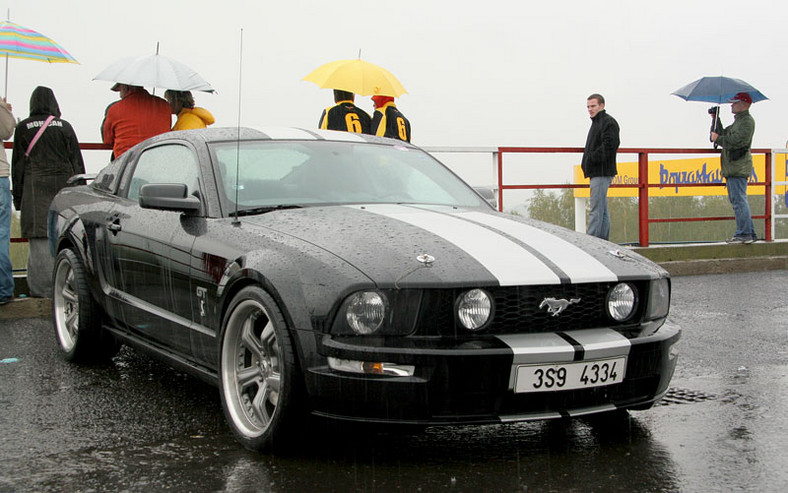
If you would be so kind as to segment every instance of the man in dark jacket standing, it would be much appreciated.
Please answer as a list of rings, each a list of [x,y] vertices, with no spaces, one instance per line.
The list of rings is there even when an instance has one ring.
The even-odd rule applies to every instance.
[[[334,89],[334,95],[335,105],[325,109],[321,115],[319,123],[319,128],[324,129],[369,134],[371,133],[371,118],[366,112],[354,105],[354,93],[342,90]]]
[[[605,111],[605,98],[599,94],[593,94],[587,98],[587,107],[592,123],[588,133],[581,165],[585,177],[590,179],[590,208],[588,234],[604,239],[609,239],[610,219],[607,204],[607,192],[617,172],[616,157],[620,142],[619,134],[620,130],[617,121]]]
[[[723,128],[720,120],[713,115],[716,121],[715,132],[711,132],[711,140],[722,148],[721,159],[721,171],[726,180],[726,186],[729,198],[734,210],[736,229],[734,236],[726,241],[730,243],[753,243],[757,238],[754,229],[751,212],[747,198],[747,192],[748,180],[753,170],[752,156],[750,151],[755,129],[755,121],[748,111],[753,101],[751,97],[747,92],[740,92],[728,101],[732,104],[731,110],[734,115],[734,122],[728,128]]]

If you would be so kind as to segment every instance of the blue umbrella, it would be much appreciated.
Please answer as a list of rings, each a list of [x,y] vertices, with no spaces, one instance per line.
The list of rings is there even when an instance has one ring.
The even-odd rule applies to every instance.
[[[720,76],[713,77],[704,77],[684,86],[677,90],[670,93],[688,101],[700,101],[719,104],[725,103],[736,94],[740,92],[744,92],[748,93],[754,102],[762,101],[768,98],[755,88],[746,82],[738,79]]]

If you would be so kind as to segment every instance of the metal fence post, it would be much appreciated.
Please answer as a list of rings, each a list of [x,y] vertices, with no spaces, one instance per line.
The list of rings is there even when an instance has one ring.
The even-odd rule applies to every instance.
[[[504,152],[498,147],[497,165],[498,164],[497,168],[498,170],[497,174],[498,180],[498,190],[499,194],[498,203],[498,210],[503,213],[503,156]]]
[[[639,221],[639,245],[645,247],[649,246],[649,225],[648,202],[649,195],[648,186],[649,181],[648,172],[648,153],[642,151],[638,153],[638,189]]]
[[[773,159],[773,155],[771,151],[768,151],[765,155],[765,175],[764,179],[765,183],[765,188],[764,192],[765,200],[765,241],[769,242],[772,241],[772,204],[773,200],[772,193],[773,179],[769,179],[772,175]]]

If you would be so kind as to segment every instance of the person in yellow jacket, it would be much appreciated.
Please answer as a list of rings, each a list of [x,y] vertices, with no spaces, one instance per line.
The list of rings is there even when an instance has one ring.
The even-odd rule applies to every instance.
[[[195,106],[194,99],[190,91],[166,90],[164,96],[169,103],[173,114],[177,115],[177,121],[171,130],[184,130],[205,128],[215,122],[213,115],[206,109]]]

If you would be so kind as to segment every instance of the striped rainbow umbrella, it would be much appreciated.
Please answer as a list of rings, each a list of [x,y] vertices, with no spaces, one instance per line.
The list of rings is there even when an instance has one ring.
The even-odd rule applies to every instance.
[[[2,21],[0,25],[0,55],[5,55],[6,60],[5,83],[5,93],[7,97],[8,75],[8,57],[52,63],[79,63],[69,53],[53,40],[42,34],[9,21]]]

